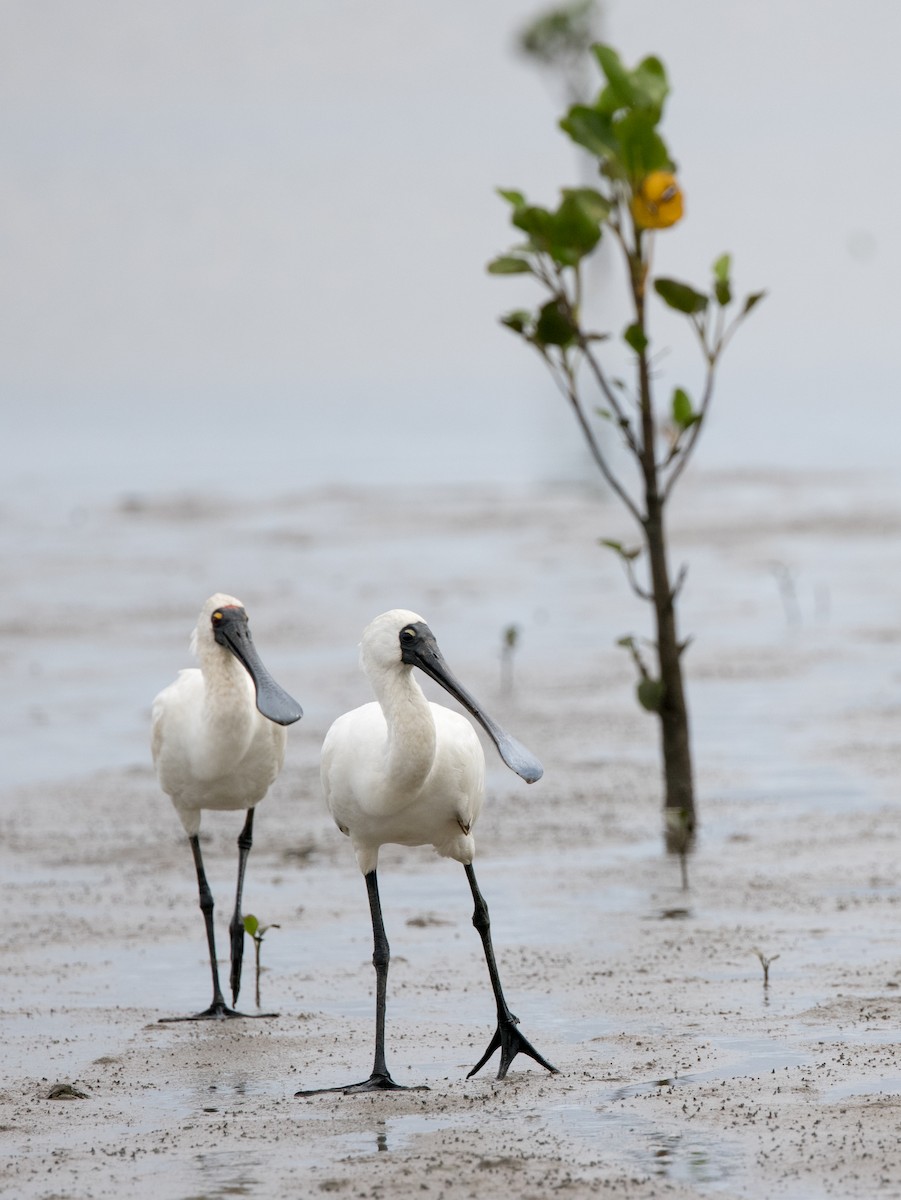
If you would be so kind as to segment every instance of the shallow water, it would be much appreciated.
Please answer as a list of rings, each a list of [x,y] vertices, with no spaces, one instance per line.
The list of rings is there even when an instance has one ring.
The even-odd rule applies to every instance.
[[[889,845],[897,752],[893,613],[867,555],[882,555],[893,530],[873,517],[894,493],[879,480],[812,480],[791,522],[774,517],[781,480],[752,487],[764,518],[747,523],[743,481],[699,482],[680,516],[693,571],[685,593],[685,624],[698,634],[688,660],[703,823],[684,892],[677,864],[660,856],[654,728],[633,705],[629,667],[615,647],[629,603],[615,565],[585,549],[611,516],[593,493],[576,489],[446,491],[419,505],[417,537],[407,538],[411,497],[406,491],[319,493],[218,507],[215,499],[88,507],[62,527],[40,511],[7,513],[0,540],[12,556],[0,654],[11,687],[0,701],[0,746],[8,776],[0,795],[6,885],[14,899],[6,941],[18,967],[3,982],[5,1069],[27,1089],[60,1078],[85,1079],[94,1101],[110,1105],[128,1079],[123,1106],[105,1118],[110,1143],[186,1137],[174,1158],[149,1149],[141,1179],[182,1180],[188,1196],[256,1194],[292,1163],[332,1172],[357,1161],[427,1162],[455,1137],[467,1138],[487,1163],[540,1155],[543,1145],[603,1176],[621,1168],[698,1194],[745,1193],[751,1159],[744,1127],[717,1123],[710,1091],[755,1097],[775,1079],[819,1078],[818,1102],[825,1111],[896,1093],[893,912],[901,891]],[[491,1003],[463,872],[426,851],[386,850],[379,879],[393,953],[388,1032],[402,1081],[432,1086],[424,1109],[294,1101],[298,1086],[330,1086],[367,1072],[372,1022],[371,938],[363,882],[316,796],[317,747],[332,715],[367,698],[354,642],[372,612],[401,601],[428,616],[454,669],[496,714],[544,757],[547,777],[534,789],[518,789],[492,758],[477,868],[514,1009],[534,1042],[565,1064],[564,1078],[549,1082],[517,1064],[506,1085],[461,1081],[490,1035]],[[146,732],[150,698],[187,659],[186,640],[203,595],[224,585],[247,601],[263,658],[307,710],[290,737],[287,773],[261,808],[246,906],[281,925],[264,943],[263,1004],[283,1014],[249,1032],[156,1024],[207,1004],[208,973],[190,855],[176,818],[148,771]],[[205,855],[222,925],[233,889],[235,828],[219,817],[205,822]],[[801,624],[789,622],[768,565],[775,557],[796,563]],[[498,651],[509,621],[522,624],[512,695],[502,685]],[[859,515],[850,539],[830,524],[835,507]],[[267,1138],[301,1122],[302,1146]],[[813,592],[825,580],[832,595],[828,615]],[[703,1113],[690,1127],[679,1121],[684,1102]],[[756,949],[773,958],[766,990]],[[841,825],[855,832],[845,854]]]

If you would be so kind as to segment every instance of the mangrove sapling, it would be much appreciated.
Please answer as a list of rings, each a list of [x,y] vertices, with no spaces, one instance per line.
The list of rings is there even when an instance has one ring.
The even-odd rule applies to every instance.
[[[508,697],[512,695],[514,683],[514,655],[519,643],[520,631],[518,625],[512,624],[505,628],[503,632],[501,651],[501,692]]]
[[[261,966],[261,948],[266,932],[272,928],[281,928],[278,924],[261,925],[257,918],[252,914],[248,914],[243,917],[244,930],[253,940],[255,952],[255,1000],[257,1008],[261,1008],[260,988]]]
[[[794,575],[790,567],[781,562],[774,562],[771,566],[771,571],[776,580],[785,615],[786,623],[792,629],[798,628],[802,623],[802,615],[797,592]]]
[[[682,658],[688,643],[677,633],[676,604],[686,569],[671,577],[665,519],[667,502],[694,451],[709,410],[720,359],[735,330],[764,294],[753,293],[734,309],[729,254],[715,259],[709,291],[652,273],[652,253],[657,232],[677,224],[683,215],[683,196],[670,154],[658,130],[669,86],[663,63],[650,56],[629,71],[610,47],[596,44],[592,49],[606,82],[592,105],[574,104],[560,124],[572,140],[591,153],[600,176],[597,187],[564,188],[557,209],[540,208],[515,189],[499,192],[511,207],[511,222],[526,238],[487,267],[495,275],[530,275],[543,294],[537,308],[511,311],[501,321],[538,352],[572,411],[594,461],[606,483],[634,519],[643,543],[634,550],[608,538],[604,542],[623,562],[632,591],[651,606],[655,630],[653,670],[640,666],[633,639],[623,639],[639,670],[639,703],[659,718],[664,784],[664,811],[668,847],[682,855],[691,846],[696,825],[693,773]],[[618,351],[626,355],[630,384],[617,377],[616,344],[609,333],[592,330],[583,313],[586,266],[607,232],[625,267],[628,309]],[[665,422],[657,400],[659,355],[652,343],[650,301],[655,297],[685,321],[699,348],[702,366],[698,402],[681,385],[672,389]],[[605,420],[613,427],[637,469],[635,486],[623,479],[600,429]],[[647,579],[640,579],[635,564],[643,555]]]
[[[771,963],[777,960],[781,956],[778,954],[766,957],[760,949],[755,947],[753,951],[758,958],[761,964],[763,972],[763,987],[765,991],[769,989],[769,970]]]

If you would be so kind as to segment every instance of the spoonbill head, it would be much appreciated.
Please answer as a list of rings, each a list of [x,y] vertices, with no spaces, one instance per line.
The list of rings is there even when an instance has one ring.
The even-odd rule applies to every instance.
[[[483,803],[485,764],[482,746],[470,722],[463,715],[427,700],[413,671],[417,667],[438,683],[473,716],[492,740],[504,762],[529,784],[542,776],[541,762],[490,717],[450,670],[426,621],[410,609],[394,609],[375,618],[363,632],[360,661],[377,699],[338,718],[327,733],[322,749],[321,776],[325,800],[340,830],[350,837],[368,892],[373,929],[376,982],[376,1033],[373,1072],[366,1081],[324,1091],[355,1092],[397,1088],[385,1065],[384,1033],[389,952],[382,916],[377,881],[378,852],[382,844],[432,845],[439,854],[457,860],[464,866],[475,903],[473,923],[480,934],[497,1009],[498,1026],[488,1049],[470,1075],[480,1070],[496,1048],[502,1050],[498,1079],[504,1078],[515,1055],[524,1053],[552,1072],[556,1070],[527,1042],[504,999],[491,940],[487,906],[478,888],[472,864],[475,848],[472,831]]]
[[[210,654],[209,633],[216,645],[225,648],[241,663],[254,686],[256,707],[262,716],[282,727],[295,723],[302,715],[301,707],[273,678],[261,661],[252,639],[247,613],[240,601],[220,593],[210,598],[202,610],[191,639],[203,664],[215,661],[215,654]]]
[[[194,859],[207,934],[214,996],[210,1008],[190,1019],[240,1016],[225,1004],[219,983],[213,924],[213,900],[204,871],[199,841],[202,810],[246,810],[246,820],[238,840],[239,860],[235,910],[230,926],[232,1003],[239,995],[244,941],[241,901],[247,857],[252,844],[254,808],[280,773],[286,752],[286,726],[300,719],[303,710],[275,680],[263,664],[253,642],[246,610],[237,598],[218,592],[204,603],[190,642],[200,667],[181,670],[174,682],[158,694],[153,704],[151,738],[153,760],[162,790],[169,795],[188,835]]]
[[[417,667],[438,683],[474,717],[489,735],[506,765],[528,783],[536,782],[543,774],[541,763],[520,743],[497,725],[463,686],[449,668],[438,646],[435,636],[426,622],[414,612],[397,609],[384,614],[373,621],[364,633],[361,649],[361,664],[372,681],[378,672],[397,670],[397,649],[399,644],[401,663],[408,668]],[[372,655],[368,642],[370,638],[377,655]],[[393,642],[393,653],[389,655],[387,646]]]

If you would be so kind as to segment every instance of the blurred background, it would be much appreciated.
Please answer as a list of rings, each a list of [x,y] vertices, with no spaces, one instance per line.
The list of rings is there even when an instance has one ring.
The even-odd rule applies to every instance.
[[[515,240],[496,186],[517,187],[544,204],[584,177],[587,160],[555,126],[567,103],[560,81],[518,53],[517,35],[544,7],[525,0],[423,4],[415,0],[276,0],[254,5],[223,0],[124,5],[114,0],[8,0],[0,8],[0,339],[2,346],[4,493],[24,499],[198,489],[242,493],[347,483],[491,480],[524,483],[589,473],[576,432],[536,358],[496,322],[499,314],[530,299],[527,281],[487,277],[484,263]],[[896,454],[895,303],[901,258],[901,163],[895,149],[901,101],[901,8],[887,0],[856,7],[827,0],[764,0],[741,6],[710,0],[604,0],[599,31],[631,64],[650,51],[664,58],[674,89],[663,126],[687,195],[686,221],[658,239],[657,270],[705,284],[713,257],[731,250],[738,291],[770,290],[726,357],[712,418],[697,459],[700,466],[894,467]],[[598,280],[599,325],[624,326],[618,262]],[[698,375],[693,346],[674,337],[665,370],[690,390]]]
[[[618,734],[653,761],[657,733],[634,705],[632,667],[615,639],[648,629],[613,556],[595,549],[598,536],[635,540],[626,514],[603,497],[573,422],[536,356],[498,323],[498,315],[533,300],[528,279],[488,277],[484,264],[516,241],[498,185],[554,205],[560,186],[589,180],[589,160],[556,127],[569,101],[562,78],[521,54],[519,35],[547,6],[521,0],[424,4],[417,0],[241,0],[122,4],[115,0],[8,0],[0,6],[0,317],[3,468],[1,482],[0,761],[10,784],[138,763],[146,771],[149,702],[188,659],[187,640],[203,598],[222,589],[245,599],[272,669],[308,710],[295,751],[313,764],[327,722],[368,695],[355,663],[358,633],[375,613],[399,604],[423,611],[475,693],[490,699],[504,628],[522,626],[521,668],[547,702],[569,671],[584,671],[584,709],[632,724]],[[726,354],[708,427],[673,511],[674,563],[691,562],[682,626],[699,637],[688,668],[699,753],[795,770],[794,716],[871,704],[894,705],[899,680],[885,649],[896,642],[899,581],[895,298],[901,265],[899,154],[901,8],[887,0],[856,7],[819,0],[727,5],[715,0],[604,0],[598,30],[632,64],[651,51],[665,59],[673,89],[663,126],[687,199],[686,220],[657,238],[656,270],[705,286],[714,257],[732,251],[736,293],[769,290]],[[697,348],[658,305],[652,314],[664,384],[698,392]],[[603,250],[591,281],[599,328],[625,326],[620,262]],[[782,670],[787,642],[817,668],[805,690],[754,676],[763,649]],[[617,742],[602,721],[598,755]]]

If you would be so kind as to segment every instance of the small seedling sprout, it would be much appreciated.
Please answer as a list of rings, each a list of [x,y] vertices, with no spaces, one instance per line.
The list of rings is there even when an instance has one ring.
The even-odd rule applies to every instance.
[[[267,931],[272,928],[281,928],[277,923],[262,926],[254,914],[246,914],[243,920],[245,932],[253,939],[255,951],[255,1000],[257,1008],[261,1007],[260,985],[261,969],[261,963],[260,959],[262,942]]]
[[[513,690],[513,661],[515,652],[519,642],[520,630],[517,625],[511,624],[504,629],[503,634],[501,652],[501,685],[503,694],[507,696],[511,695]]]
[[[766,991],[769,986],[769,970],[771,963],[777,960],[781,956],[778,954],[767,957],[759,948],[755,947],[753,951],[760,961],[763,971],[763,986]]]

